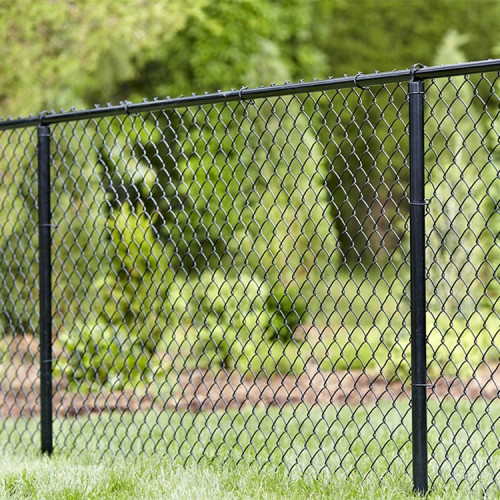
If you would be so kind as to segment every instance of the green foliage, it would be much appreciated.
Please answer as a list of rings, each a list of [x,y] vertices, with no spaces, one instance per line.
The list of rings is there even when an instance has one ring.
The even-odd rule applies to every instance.
[[[428,357],[429,363],[428,370],[430,377],[438,377],[444,375],[458,378],[462,380],[467,380],[475,375],[477,369],[483,362],[490,363],[494,366],[499,361],[500,357],[498,346],[498,338],[500,334],[498,328],[498,318],[493,314],[479,311],[471,314],[465,319],[457,315],[451,319],[443,313],[436,318],[434,314],[428,313],[427,322],[429,326],[428,343]]]
[[[108,100],[115,95],[117,85],[135,76],[137,67],[150,51],[154,52],[159,44],[167,43],[177,31],[183,28],[189,15],[198,12],[205,0],[162,0],[146,5],[140,0],[114,0],[103,2],[96,0],[77,0],[70,2],[50,2],[42,1],[34,3],[30,0],[0,0],[0,89],[0,103],[3,112],[16,114],[37,112],[46,107],[55,108],[92,104],[95,99]]]
[[[327,67],[332,75],[355,74],[360,68],[365,72],[378,71],[390,71],[396,68],[410,67],[416,62],[432,64],[436,51],[449,31],[454,30],[468,36],[464,49],[464,60],[480,60],[495,56],[493,49],[498,42],[498,35],[485,28],[487,26],[497,26],[500,19],[500,4],[495,0],[482,0],[475,2],[448,0],[386,0],[382,1],[370,0],[362,0],[354,2],[347,0],[317,0],[310,3],[314,11],[310,30],[312,37],[311,44],[325,54]]]
[[[60,340],[64,345],[67,357],[57,367],[56,374],[63,375],[65,379],[69,381],[71,389],[96,389],[104,387],[116,390],[132,387],[140,382],[146,383],[151,382],[151,355],[147,348],[146,342],[141,337],[141,332],[124,326],[120,327],[102,322],[87,326],[78,324],[71,330],[71,334],[62,334]]]
[[[396,67],[408,67],[417,60],[429,64],[446,32],[455,29],[468,36],[464,49],[467,59],[485,59],[494,55],[493,49],[498,43],[497,30],[484,30],[485,18],[494,27],[500,18],[500,5],[494,0],[484,0],[475,3],[450,0],[402,2],[398,0],[349,2],[344,0],[289,1],[285,2],[242,0],[223,2],[212,0],[160,0],[146,4],[140,0],[75,0],[71,2],[33,2],[29,0],[0,0],[0,103],[3,115],[36,112],[42,109],[69,106],[93,106],[95,99],[104,102],[119,98],[129,98],[132,89],[137,97],[175,95],[181,93],[283,81],[289,79],[323,77],[329,75],[354,74],[360,70],[390,70]]]
[[[38,312],[36,275],[38,255],[37,250],[38,230],[36,208],[36,194],[33,188],[36,182],[36,168],[35,164],[36,148],[32,142],[33,136],[29,130],[0,132],[0,173],[2,181],[0,185],[0,252],[0,298],[2,305],[0,313],[0,323],[4,332],[16,334],[35,333],[38,322],[37,317]]]
[[[291,282],[287,287],[282,282],[278,281],[272,290],[267,300],[267,309],[271,317],[270,326],[268,331],[270,339],[279,340],[286,342],[290,341],[295,331],[305,320],[308,312],[306,300],[301,294],[295,281]]]
[[[168,266],[173,249],[171,245],[163,245],[155,236],[150,215],[143,211],[132,212],[129,204],[126,203],[114,211],[108,222],[108,227],[111,236],[107,251],[113,254],[112,271],[95,284],[102,292],[100,297],[104,305],[103,321],[117,324],[133,322],[140,324],[147,323],[148,319],[160,329],[166,322],[168,314],[165,301],[169,288],[174,278],[174,273]]]
[[[276,290],[271,291],[268,284],[247,272],[236,275],[235,269],[227,275],[220,270],[214,272],[206,270],[199,279],[182,288],[181,300],[175,299],[182,332],[186,331],[188,342],[182,358],[189,368],[235,369],[241,374],[270,376],[276,372],[300,374],[304,366],[304,360],[297,355],[304,338],[298,335],[300,322],[296,305],[285,295],[277,300]]]
[[[191,362],[203,368],[221,368],[230,369],[236,368],[244,374],[252,367],[259,373],[258,360],[255,354],[260,346],[265,344],[264,335],[269,319],[265,309],[265,303],[269,292],[268,285],[246,271],[237,276],[234,271],[228,276],[221,270],[213,272],[208,270],[202,274],[198,280],[194,280],[182,290],[182,299],[177,301],[180,323],[187,332],[192,344],[192,348],[195,358]]]
[[[281,83],[299,73],[303,76],[321,74],[325,71],[324,56],[311,42],[312,36],[310,29],[315,20],[315,5],[299,0],[285,2],[242,0],[227,2],[208,0],[200,11],[190,15],[183,28],[168,43],[161,43],[157,51],[148,53],[149,58],[131,83],[138,90],[156,95],[173,95],[184,92],[188,89],[199,92],[227,87],[256,86],[265,82],[275,81]]]
[[[430,201],[429,214],[432,225],[429,238],[428,259],[433,292],[430,306],[435,316],[442,313],[457,323],[464,322],[477,311],[490,309],[495,301],[493,259],[496,245],[491,230],[493,221],[496,217],[493,207],[498,187],[496,176],[496,165],[491,161],[492,153],[496,146],[485,141],[491,122],[484,114],[482,101],[471,82],[459,78],[439,81],[440,90],[432,86],[428,91],[429,101],[434,102],[427,125],[427,135],[430,139],[425,162],[429,167],[429,179],[426,186],[426,194]],[[452,60],[461,60],[464,56],[459,47],[467,40],[455,32],[449,32],[436,56],[436,63]]]
[[[171,306],[167,298],[174,276],[169,267],[169,247],[160,243],[153,233],[150,216],[143,211],[133,212],[127,202],[113,212],[108,221],[109,239],[105,253],[113,255],[110,268],[101,267],[96,275],[93,287],[98,293],[91,305],[92,311],[86,318],[85,323],[80,321],[57,339],[65,348],[68,357],[59,366],[61,373],[74,385],[90,388],[97,382],[113,389],[119,389],[150,380],[155,369],[158,365],[158,358],[154,356],[158,343],[169,323]]]
[[[88,123],[63,124],[52,127],[54,250],[54,322],[60,341],[65,340],[67,358],[60,367],[73,385],[120,387],[198,366],[265,374],[299,372],[312,355],[324,370],[378,368],[389,376],[407,371],[406,303],[391,296],[404,297],[404,247],[408,245],[405,203],[407,181],[406,94],[397,86],[325,93],[315,102],[297,97],[194,108]],[[429,6],[424,2],[270,1],[163,0],[147,3],[137,0],[42,2],[0,0],[0,102],[4,114],[37,111],[45,107],[88,106],[100,101],[246,86],[408,66],[417,61],[441,63],[488,58],[499,39],[496,30],[484,30],[485,17],[494,25],[500,18],[500,4],[493,0],[472,3],[441,0]],[[453,78],[440,94],[452,107],[437,103],[426,126],[439,159],[430,150],[426,160],[435,189],[429,211],[436,224],[429,240],[436,256],[429,275],[435,286],[431,307],[430,344],[446,374],[465,369],[464,359],[479,364],[482,353],[494,360],[484,323],[492,333],[491,315],[500,294],[492,263],[499,259],[495,238],[497,186],[493,166],[498,137],[489,133],[480,93],[489,92],[483,84],[476,95],[469,83],[457,90]],[[36,168],[33,131],[1,133],[0,236],[1,324],[5,333],[31,333],[37,331]],[[375,263],[384,270],[371,287],[352,274]],[[305,327],[326,329],[320,343]],[[378,284],[386,279],[395,281],[392,289]],[[435,88],[429,88],[428,101],[438,96]],[[359,306],[364,313],[359,318],[352,310]]]

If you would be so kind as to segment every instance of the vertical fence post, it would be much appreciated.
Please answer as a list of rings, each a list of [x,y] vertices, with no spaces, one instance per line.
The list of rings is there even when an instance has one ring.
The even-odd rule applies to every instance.
[[[425,210],[424,187],[424,81],[415,79],[413,75],[409,83],[410,186],[410,234],[411,274],[411,362],[412,384],[412,458],[413,484],[415,491],[422,494],[428,490],[427,460],[427,405],[426,362],[426,311],[425,288]]]
[[[38,127],[38,203],[39,225],[39,249],[40,323],[40,387],[41,409],[41,452],[51,454],[53,450],[52,421],[52,322],[51,297],[52,293],[51,286],[51,224],[50,201],[50,128],[40,123]]]

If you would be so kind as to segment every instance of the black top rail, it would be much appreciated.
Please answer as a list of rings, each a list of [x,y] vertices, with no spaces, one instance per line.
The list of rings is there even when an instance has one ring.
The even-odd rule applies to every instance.
[[[14,129],[25,127],[99,118],[127,114],[134,114],[142,112],[180,108],[235,101],[242,101],[275,96],[292,95],[309,92],[394,83],[409,81],[413,76],[421,80],[435,78],[495,71],[500,71],[500,59],[491,59],[487,60],[456,64],[424,67],[386,72],[378,72],[370,74],[362,74],[309,82],[289,83],[281,85],[262,86],[257,88],[226,91],[159,100],[145,101],[138,103],[126,103],[90,109],[46,114],[24,118],[0,121],[0,130]]]

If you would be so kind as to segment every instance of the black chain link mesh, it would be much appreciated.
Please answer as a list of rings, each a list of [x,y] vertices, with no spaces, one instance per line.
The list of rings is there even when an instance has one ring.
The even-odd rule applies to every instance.
[[[76,426],[91,426],[95,435],[102,424],[118,430],[101,437],[98,445],[106,449],[116,441],[124,454],[152,448],[182,459],[216,456],[248,461],[284,463],[288,468],[360,470],[364,476],[374,470],[382,477],[393,463],[407,462],[396,453],[395,435],[404,447],[410,440],[404,423],[408,405],[396,405],[396,399],[407,399],[408,303],[406,285],[408,280],[405,179],[405,90],[397,85],[365,91],[358,89],[212,105],[52,126],[53,164],[56,175],[52,204],[58,227],[54,234],[54,284],[57,363],[56,414],[62,416],[96,414],[96,418],[80,420],[57,436],[63,449],[74,445]],[[331,436],[327,429],[340,419],[342,434]],[[158,443],[155,434],[172,436]],[[116,416],[131,408],[128,419]]]
[[[179,461],[218,459],[284,467],[289,471],[369,476],[410,475],[410,361],[408,105],[405,82],[202,105],[51,124],[54,362],[55,449],[137,454],[144,451],[166,454]],[[453,481],[486,490],[498,487],[499,441],[498,260],[498,119],[497,74],[426,81],[427,263],[430,478],[433,483]],[[1,131],[3,184],[1,221],[3,334],[0,367],[2,371],[2,425],[11,444],[36,445],[38,374],[36,333],[38,320],[35,160],[36,128]]]
[[[0,416],[2,424],[2,445],[5,449],[28,448],[34,441],[38,423],[31,418],[38,413],[39,386],[39,348],[37,336],[39,319],[38,310],[37,254],[38,250],[37,193],[36,185],[37,173],[36,150],[37,139],[36,128],[0,131],[1,180],[0,185],[0,299],[1,303],[0,322],[2,329],[0,356]]]
[[[500,251],[498,236],[500,221],[498,206],[500,192],[499,161],[499,74],[484,74],[428,81],[426,94],[428,115],[425,125],[427,140],[426,163],[428,177],[425,191],[429,201],[427,216],[427,275],[428,319],[428,373],[433,385],[429,400],[429,440],[431,481],[438,483],[453,481],[471,488],[480,483],[485,490],[498,484],[500,475],[500,381],[499,318],[498,311],[500,287],[499,277]]]

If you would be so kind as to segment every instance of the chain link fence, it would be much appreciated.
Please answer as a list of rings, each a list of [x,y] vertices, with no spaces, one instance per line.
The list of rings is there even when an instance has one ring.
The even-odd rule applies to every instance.
[[[0,122],[1,173],[0,222],[1,371],[0,434],[5,450],[38,448],[41,431],[43,451],[88,451],[121,454],[160,453],[182,462],[216,459],[284,468],[292,474],[384,476],[389,473],[414,482],[416,490],[452,482],[479,491],[498,492],[500,461],[499,270],[499,60],[408,70],[116,106]]]

